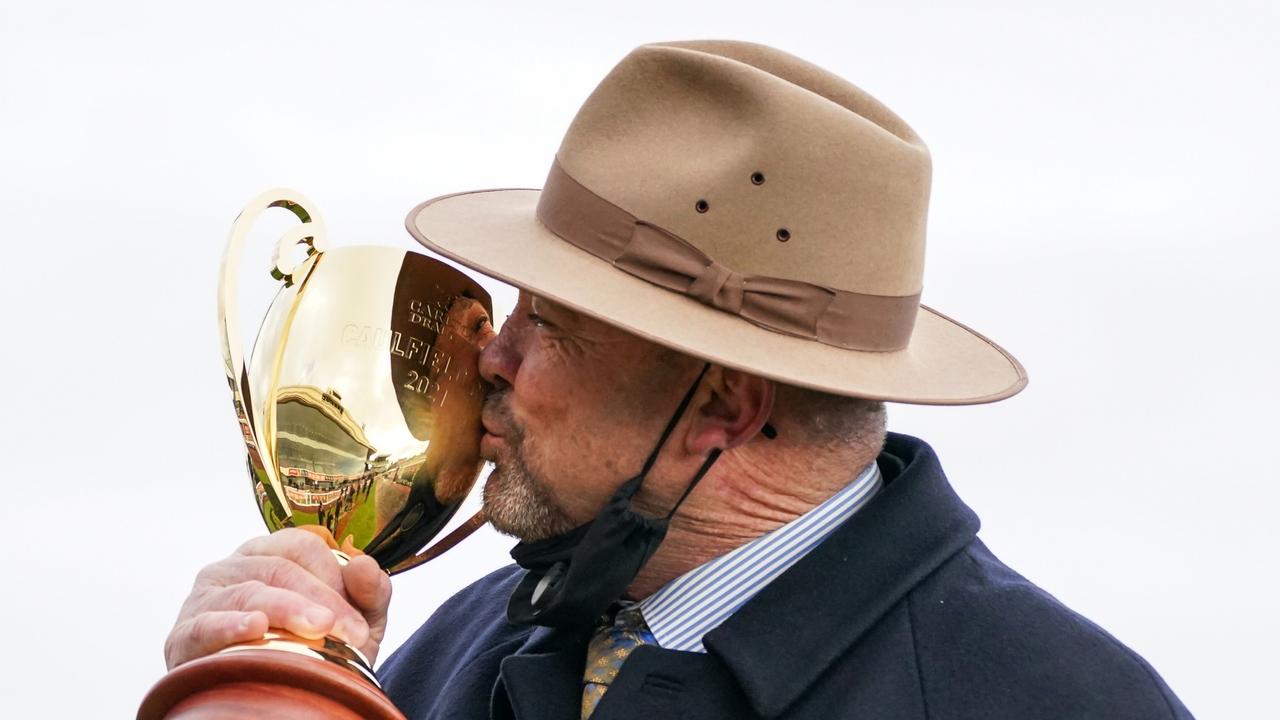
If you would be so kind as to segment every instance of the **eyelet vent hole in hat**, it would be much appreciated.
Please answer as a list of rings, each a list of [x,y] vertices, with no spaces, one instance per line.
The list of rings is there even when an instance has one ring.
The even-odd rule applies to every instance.
[[[781,228],[777,230],[776,237],[778,241],[783,243],[787,242],[791,239],[791,235],[790,231],[786,228]]]
[[[765,177],[763,173],[759,171],[755,171],[751,176],[751,182],[756,185],[762,185],[765,181]]]
[[[709,203],[704,199],[699,199],[695,204],[695,210],[699,213],[706,213],[709,209]]]

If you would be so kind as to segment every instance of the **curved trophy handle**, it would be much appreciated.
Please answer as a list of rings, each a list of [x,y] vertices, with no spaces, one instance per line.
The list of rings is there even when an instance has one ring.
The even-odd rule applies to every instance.
[[[467,538],[485,524],[487,520],[483,510],[477,512],[444,537],[440,539],[416,555],[409,557],[386,570],[387,574],[393,576],[423,564],[437,557]]]
[[[257,416],[252,403],[248,373],[242,348],[239,323],[238,282],[241,254],[251,228],[263,212],[272,207],[289,209],[303,223],[282,233],[274,249],[270,274],[285,287],[292,286],[297,264],[290,262],[295,245],[307,245],[307,260],[326,250],[328,243],[325,225],[311,202],[299,193],[290,189],[278,188],[264,192],[252,200],[234,221],[221,264],[218,294],[219,327],[225,372],[246,445],[251,474],[259,481],[281,524],[288,524],[291,514],[276,472],[273,458],[263,458],[261,452],[275,455],[270,442],[264,442],[263,419]]]

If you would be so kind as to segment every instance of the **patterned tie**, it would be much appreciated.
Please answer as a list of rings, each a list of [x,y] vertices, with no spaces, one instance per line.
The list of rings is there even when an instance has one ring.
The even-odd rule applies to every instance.
[[[623,664],[636,647],[647,644],[656,644],[656,640],[645,624],[637,605],[619,611],[613,624],[599,629],[589,643],[583,680],[583,692],[581,708],[581,719],[588,720]]]

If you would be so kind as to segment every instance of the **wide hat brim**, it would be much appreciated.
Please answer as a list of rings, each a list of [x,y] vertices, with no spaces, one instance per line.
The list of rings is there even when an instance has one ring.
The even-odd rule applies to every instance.
[[[987,338],[927,307],[921,305],[908,347],[890,353],[848,350],[764,329],[747,321],[631,275],[557,237],[537,220],[535,213],[540,191],[525,188],[469,192],[428,200],[412,210],[405,221],[408,231],[428,249],[491,277],[543,297],[667,347],[720,364],[789,384],[842,395],[913,404],[958,405],[994,402],[1018,393],[1027,383],[1026,371],[1014,357]]]

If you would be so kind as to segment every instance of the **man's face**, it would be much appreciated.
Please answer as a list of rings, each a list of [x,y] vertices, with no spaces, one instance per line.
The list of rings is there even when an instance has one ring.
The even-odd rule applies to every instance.
[[[491,523],[499,530],[528,542],[557,535],[590,520],[622,482],[637,473],[696,371],[688,359],[567,308],[522,292],[516,307],[499,334],[480,354],[480,371],[494,388],[484,403],[485,428],[481,454],[496,465],[484,488],[484,508]]]

